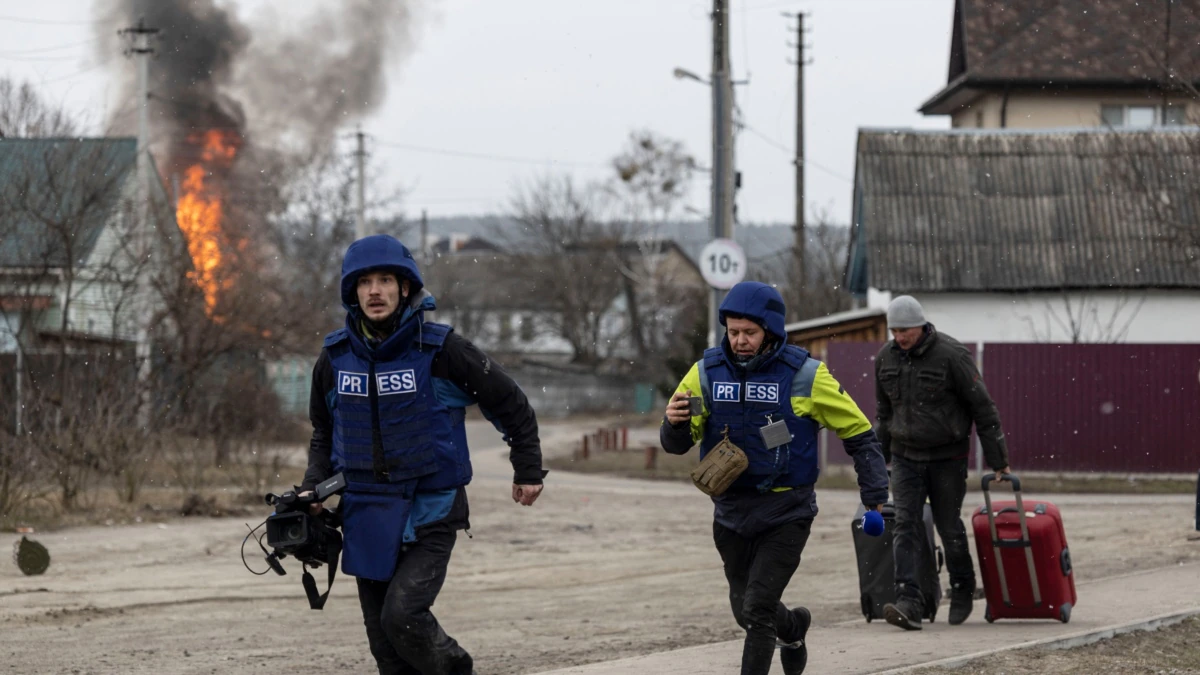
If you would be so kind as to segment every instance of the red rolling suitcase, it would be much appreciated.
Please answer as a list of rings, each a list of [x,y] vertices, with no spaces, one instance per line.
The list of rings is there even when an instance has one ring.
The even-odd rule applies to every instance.
[[[985,618],[989,623],[1001,618],[1045,618],[1068,622],[1076,600],[1075,583],[1061,515],[1055,504],[1043,501],[1023,502],[1018,477],[1009,474],[1003,479],[1011,481],[1015,501],[991,502],[989,485],[995,478],[995,474],[986,474],[981,482],[985,503],[973,516],[972,523],[987,602]]]

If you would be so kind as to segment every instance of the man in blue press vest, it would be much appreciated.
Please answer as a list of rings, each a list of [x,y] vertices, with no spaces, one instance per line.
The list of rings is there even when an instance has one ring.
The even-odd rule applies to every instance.
[[[522,390],[494,361],[446,325],[425,321],[423,313],[436,308],[409,250],[389,235],[376,235],[357,240],[348,248],[342,266],[341,299],[347,311],[345,327],[326,336],[323,349],[314,369],[310,408],[313,431],[302,491],[341,471],[349,483],[341,501],[344,543],[342,569],[356,578],[369,644],[381,675],[472,675],[473,658],[442,629],[430,609],[442,586],[458,530],[469,528],[466,487],[473,474],[464,426],[465,408],[475,402],[505,436],[514,470],[512,499],[522,505],[532,506],[542,489],[541,451],[535,414]]]
[[[818,476],[817,433],[822,426],[835,431],[854,461],[863,505],[876,511],[888,498],[888,481],[883,454],[871,424],[822,363],[786,341],[784,301],[776,289],[758,282],[742,282],[730,289],[718,312],[727,333],[720,346],[708,350],[684,377],[668,405],[659,438],[665,451],[682,455],[698,442],[702,460],[726,438],[743,451],[749,464],[724,492],[714,496],[714,541],[723,562],[734,618],[746,630],[741,675],[767,675],[778,643],[784,674],[800,675],[807,664],[806,636],[813,617],[806,607],[789,609],[780,602],[783,593],[797,567],[817,511],[814,486]],[[702,396],[702,409],[690,411],[688,397]]]

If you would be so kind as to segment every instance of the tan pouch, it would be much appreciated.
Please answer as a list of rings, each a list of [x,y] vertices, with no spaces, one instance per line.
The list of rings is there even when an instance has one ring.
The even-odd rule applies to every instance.
[[[728,426],[724,433],[725,437],[713,448],[705,456],[691,472],[691,477],[695,486],[707,495],[718,496],[724,493],[729,487],[748,467],[748,458],[744,452],[728,439]]]

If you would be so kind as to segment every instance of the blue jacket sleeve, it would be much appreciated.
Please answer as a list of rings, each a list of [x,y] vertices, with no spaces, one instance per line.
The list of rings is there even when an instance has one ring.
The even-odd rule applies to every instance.
[[[887,503],[889,482],[887,471],[880,443],[874,431],[870,430],[844,440],[843,444],[846,451],[853,459],[857,476],[861,500],[864,505],[870,506]]]

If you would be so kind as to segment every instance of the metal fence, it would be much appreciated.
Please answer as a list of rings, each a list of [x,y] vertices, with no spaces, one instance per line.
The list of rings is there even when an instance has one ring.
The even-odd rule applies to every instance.
[[[1161,344],[1090,345],[989,343],[971,347],[1000,414],[1013,467],[1021,471],[1134,473],[1195,473],[1200,466],[1200,345]],[[874,359],[881,344],[835,343],[829,346],[828,367],[871,420],[875,417]],[[828,433],[826,448],[829,465],[850,463],[837,437]]]

